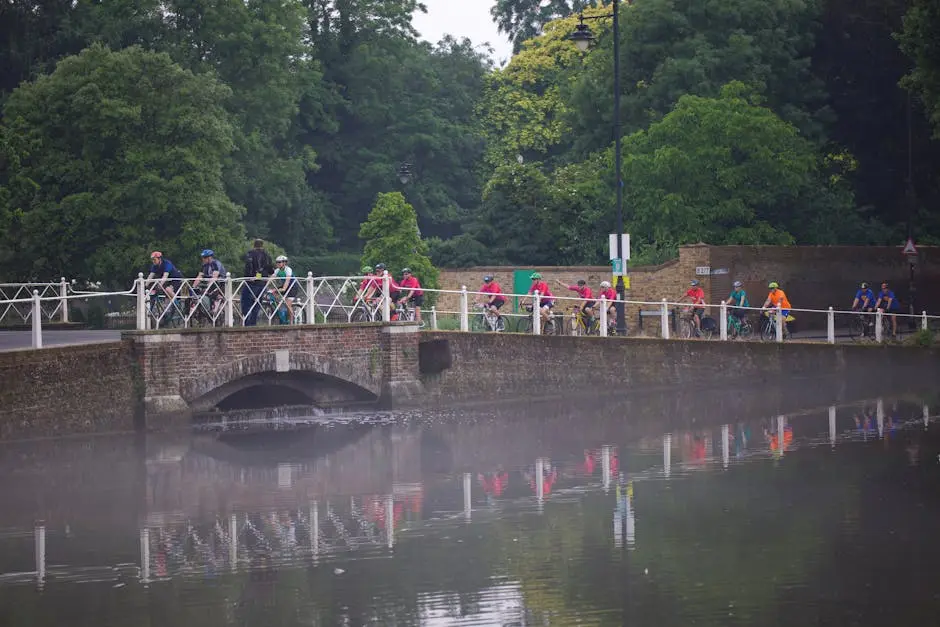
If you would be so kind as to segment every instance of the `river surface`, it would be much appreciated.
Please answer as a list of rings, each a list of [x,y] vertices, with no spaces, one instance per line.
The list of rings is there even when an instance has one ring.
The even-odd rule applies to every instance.
[[[664,433],[664,428],[544,405],[532,416],[521,410],[513,418],[480,410],[336,417],[309,427],[282,423],[264,428],[204,427],[191,434],[46,440],[0,444],[0,627],[94,626],[467,625],[677,625],[850,625],[859,627],[936,624],[940,609],[940,430],[924,398],[881,399],[778,416],[738,416]]]

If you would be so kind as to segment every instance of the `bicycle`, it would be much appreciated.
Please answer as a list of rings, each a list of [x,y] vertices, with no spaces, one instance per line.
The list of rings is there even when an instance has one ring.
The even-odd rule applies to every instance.
[[[557,329],[555,321],[555,314],[550,310],[547,320],[542,320],[541,331],[541,335],[552,335],[556,333]],[[533,329],[533,323],[532,316],[530,315],[523,319],[519,326],[519,331],[523,333],[532,333]],[[532,312],[532,304],[524,305],[524,309],[531,314]]]
[[[188,311],[188,323],[190,327],[209,326],[215,326],[217,320],[221,311],[223,304],[219,294],[211,295],[206,291],[201,290],[193,287],[190,291],[190,305]]]
[[[500,313],[492,314],[486,305],[478,303],[476,307],[481,310],[479,314],[473,317],[471,321],[471,330],[478,332],[504,332],[506,329],[505,321]]]
[[[408,301],[403,301],[405,302],[398,303],[392,313],[393,319],[398,321],[415,322],[415,313],[414,308],[409,305]],[[419,328],[425,326],[424,320],[419,323]],[[394,317],[397,312],[397,318]]]
[[[711,339],[714,333],[714,321],[705,315],[700,316],[698,333],[696,335],[696,330],[695,323],[693,319],[694,314],[691,308],[684,308],[681,314],[680,319],[679,335],[684,339],[690,339],[694,337],[705,339]]]
[[[766,341],[776,341],[776,313],[765,311],[761,314],[765,317],[761,327],[761,340]],[[790,334],[787,323],[795,318],[789,315],[784,318],[783,331],[783,339],[786,340],[790,338]]]
[[[280,294],[274,289],[269,288],[261,300],[260,307],[265,320],[270,324],[275,324],[275,317],[277,320],[277,324],[288,325],[293,322],[290,317],[287,305],[287,296],[285,295],[278,298]]]
[[[351,320],[353,322],[374,322],[380,319],[379,307],[372,308],[366,300],[361,300],[355,307],[352,313]]]
[[[728,336],[731,339],[748,339],[753,333],[753,328],[748,318],[745,316],[738,318],[729,313],[727,322]]]
[[[592,320],[589,328],[587,320],[580,308],[576,306],[573,307],[569,325],[569,330],[571,335],[575,336],[596,335],[600,335],[600,321],[595,317]]]
[[[167,294],[163,292],[157,293],[151,292],[148,301],[148,314],[154,322],[155,328],[176,328],[184,325],[184,321],[181,307],[182,303],[179,296],[175,295],[171,302],[167,302],[168,298]]]
[[[853,340],[857,338],[874,337],[874,320],[872,315],[863,313],[855,313],[852,317],[849,327],[849,332],[850,336]]]

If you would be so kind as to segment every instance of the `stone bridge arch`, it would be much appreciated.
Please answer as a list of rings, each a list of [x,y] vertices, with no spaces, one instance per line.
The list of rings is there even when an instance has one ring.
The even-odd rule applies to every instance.
[[[376,355],[374,367],[364,369],[353,364],[325,356],[307,352],[296,352],[285,349],[256,354],[206,369],[205,373],[181,384],[181,396],[194,411],[203,411],[211,408],[226,398],[240,391],[259,385],[274,385],[291,388],[306,395],[313,404],[320,400],[313,389],[318,386],[332,388],[337,398],[344,400],[378,400],[382,393],[382,378],[381,365]]]

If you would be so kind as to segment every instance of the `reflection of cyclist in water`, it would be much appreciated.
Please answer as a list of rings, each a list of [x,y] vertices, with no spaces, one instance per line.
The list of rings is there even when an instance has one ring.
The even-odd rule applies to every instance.
[[[509,475],[500,467],[496,472],[488,473],[480,473],[477,477],[486,497],[487,503],[492,504],[497,499],[501,497],[508,485]]]
[[[867,439],[868,435],[872,434],[875,430],[873,416],[870,408],[864,407],[861,412],[853,415],[853,419],[855,424],[856,430],[863,438]]]
[[[551,464],[546,462],[543,467],[542,474],[543,479],[542,484],[543,489],[542,495],[545,499],[551,494],[552,488],[557,478],[557,472]],[[538,487],[536,479],[535,469],[530,467],[524,474],[534,494],[538,495]]]
[[[770,451],[777,454],[787,451],[791,446],[793,438],[793,430],[788,420],[784,417],[783,443],[782,448],[779,439],[779,434],[777,428],[776,420],[770,420],[771,425],[769,429],[765,426],[764,431],[764,435],[765,439],[768,443]]]

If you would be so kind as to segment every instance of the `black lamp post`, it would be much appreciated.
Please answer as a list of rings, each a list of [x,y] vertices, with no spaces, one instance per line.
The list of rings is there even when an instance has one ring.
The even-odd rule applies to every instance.
[[[404,162],[398,167],[398,177],[402,185],[406,185],[412,180],[411,164]]]
[[[620,49],[619,26],[619,7],[621,0],[613,0],[611,14],[584,17],[583,12],[579,14],[579,23],[574,31],[569,37],[582,52],[587,50],[595,38],[589,27],[583,21],[593,19],[612,18],[614,43],[613,51],[614,61],[614,105],[613,128],[615,143],[615,178],[617,225],[617,258],[623,260],[623,194],[620,107],[621,92],[620,87]],[[618,302],[615,307],[617,320],[617,334],[621,336],[626,335],[625,307],[623,301],[625,297],[625,285],[622,274],[617,277],[616,287]],[[625,261],[621,261],[623,265],[620,272],[625,273],[627,269]]]

